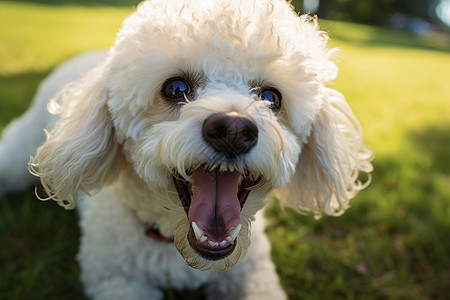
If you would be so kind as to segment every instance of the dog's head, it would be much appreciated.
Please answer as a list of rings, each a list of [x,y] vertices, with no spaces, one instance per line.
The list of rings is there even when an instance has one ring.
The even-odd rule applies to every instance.
[[[327,37],[319,29],[316,21],[307,16],[297,16],[285,1],[179,1],[155,0],[142,3],[134,14],[127,18],[106,61],[62,93],[59,111],[61,118],[43,146],[39,148],[32,164],[51,198],[67,208],[73,208],[78,191],[91,192],[116,179],[120,173],[127,173],[127,179],[138,181],[150,193],[162,194],[160,205],[167,209],[175,235],[175,244],[187,263],[196,268],[225,270],[233,266],[249,244],[249,226],[254,214],[263,207],[265,198],[275,189],[280,188],[280,201],[298,211],[339,215],[348,207],[349,200],[365,186],[358,180],[359,171],[371,172],[371,152],[363,145],[361,129],[342,95],[326,87],[326,83],[335,78],[338,68],[329,60],[332,52],[327,49]]]

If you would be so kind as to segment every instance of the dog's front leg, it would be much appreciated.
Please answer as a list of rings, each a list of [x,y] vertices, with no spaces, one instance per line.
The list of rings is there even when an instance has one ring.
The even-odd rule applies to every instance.
[[[88,198],[79,203],[82,233],[80,251],[77,258],[81,268],[81,277],[86,295],[95,300],[106,299],[110,300],[117,299],[125,299],[129,300],[136,299],[163,299],[163,292],[156,288],[157,283],[153,282],[149,277],[149,267],[146,260],[152,250],[148,245],[148,239],[144,234],[136,217],[129,208],[125,206],[113,187],[107,187],[93,197]]]
[[[136,278],[122,276],[118,276],[103,280],[99,280],[98,284],[92,285],[93,282],[88,283],[84,281],[85,287],[85,292],[92,300],[124,300],[122,299],[137,300],[143,299],[156,300],[163,299],[163,294],[161,290],[146,285],[146,282],[137,280]]]
[[[250,271],[247,278],[247,283],[245,287],[245,297],[242,299],[249,300],[271,300],[275,299],[279,300],[283,300],[287,299],[286,293],[282,290],[277,273],[276,274],[275,266],[270,259],[270,253],[259,257],[260,261],[254,261],[254,257],[251,257],[253,261],[249,267]],[[267,240],[266,236],[262,237]],[[248,253],[249,256],[254,254]]]
[[[248,274],[247,281],[245,287],[245,300],[271,300],[275,299],[280,300],[284,300],[287,298],[285,292],[283,291],[279,282],[278,274],[276,272],[275,266],[271,259],[271,247],[269,239],[264,232],[265,230],[265,222],[263,213],[261,210],[256,216],[255,220],[252,224],[252,234],[250,247],[244,261]]]
[[[270,257],[270,242],[264,232],[265,228],[265,224],[263,212],[256,213],[256,219],[251,225],[251,244],[245,257],[232,268],[219,276],[217,281],[207,287],[207,299],[216,300],[285,300],[286,296],[280,285],[278,276],[276,272],[275,267]]]

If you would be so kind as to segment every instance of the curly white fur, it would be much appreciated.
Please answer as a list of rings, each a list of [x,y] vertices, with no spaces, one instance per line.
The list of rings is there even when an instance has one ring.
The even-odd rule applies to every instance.
[[[270,247],[265,236],[262,216],[257,213],[266,203],[265,199],[277,188],[283,204],[302,213],[341,215],[349,206],[349,200],[368,184],[359,181],[359,172],[370,174],[372,153],[364,146],[360,125],[342,95],[326,86],[337,74],[337,66],[330,60],[334,51],[327,48],[327,37],[318,27],[316,20],[308,16],[297,16],[283,0],[203,1],[149,0],[140,4],[136,12],[125,20],[114,45],[99,64],[80,79],[65,86],[49,104],[49,110],[60,117],[30,162],[30,170],[40,178],[49,198],[70,210],[82,199],[80,212],[83,234],[79,259],[87,294],[97,299],[158,299],[163,296],[160,288],[193,289],[204,286],[209,299],[281,299],[285,297],[270,259]],[[216,260],[199,254],[187,238],[192,227],[173,183],[173,175],[193,184],[192,170],[199,168],[221,172],[237,170],[255,183],[240,213],[241,230],[235,242],[236,248],[230,255]],[[202,124],[213,113],[236,112],[253,120],[259,131],[257,144],[250,151],[231,160],[224,158],[202,138]],[[179,103],[168,103],[162,92],[164,81],[175,76],[181,76],[192,82],[194,93]],[[265,87],[276,88],[283,97],[280,111],[273,110],[266,101],[259,101],[258,91]],[[174,245],[155,241],[142,234],[143,222],[154,223],[165,237],[174,236]],[[98,52],[75,59],[88,71],[98,59]],[[62,67],[58,74],[72,74],[73,62]],[[66,76],[60,75],[49,78],[61,86]],[[9,159],[2,151],[0,143],[0,164]],[[1,171],[0,180],[6,178],[7,172]],[[46,95],[57,91],[48,87]]]

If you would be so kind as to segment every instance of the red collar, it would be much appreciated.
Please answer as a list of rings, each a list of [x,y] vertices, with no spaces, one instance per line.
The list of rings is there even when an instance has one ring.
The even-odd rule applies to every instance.
[[[174,238],[172,237],[168,238],[162,235],[158,228],[157,228],[155,224],[153,224],[149,225],[148,222],[144,222],[145,231],[144,231],[147,236],[157,241],[164,242],[173,242],[174,240]]]

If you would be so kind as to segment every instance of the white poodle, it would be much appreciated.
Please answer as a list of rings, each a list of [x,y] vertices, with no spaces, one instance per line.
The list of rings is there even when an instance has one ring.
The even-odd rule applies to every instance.
[[[261,210],[270,194],[278,187],[280,202],[300,212],[339,215],[349,207],[349,200],[366,185],[358,179],[360,173],[370,173],[372,152],[363,145],[361,128],[342,95],[324,86],[338,75],[336,66],[330,59],[333,53],[327,47],[327,36],[319,29],[315,19],[295,14],[289,4],[282,0],[149,0],[140,4],[136,12],[125,20],[114,45],[107,53],[95,52],[84,54],[59,67],[42,85],[31,109],[5,130],[0,146],[0,193],[17,190],[30,183],[24,168],[26,158],[37,150],[29,165],[31,172],[39,177],[48,197],[69,210],[79,203],[82,233],[79,257],[86,294],[94,299],[161,299],[166,286],[180,291],[203,287],[208,299],[285,299],[270,256],[270,245],[265,233]],[[45,102],[55,94],[47,109],[58,117],[52,117],[44,111]],[[48,128],[45,142],[38,148],[42,130]]]

